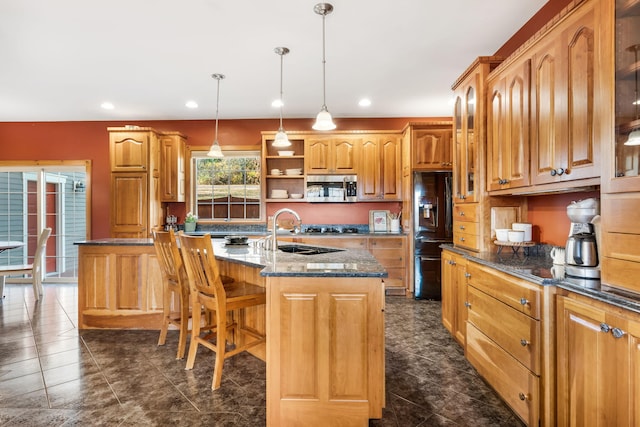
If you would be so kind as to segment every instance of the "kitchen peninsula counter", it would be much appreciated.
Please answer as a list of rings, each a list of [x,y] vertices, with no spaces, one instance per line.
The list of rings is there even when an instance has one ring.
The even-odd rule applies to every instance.
[[[326,254],[306,255],[267,251],[254,245],[254,240],[245,246],[225,245],[224,240],[213,238],[212,243],[222,273],[266,288],[266,306],[245,311],[238,320],[257,330],[266,332],[266,346],[257,346],[252,353],[267,362],[267,425],[331,425],[357,426],[366,425],[369,418],[381,418],[384,405],[384,282],[387,272],[366,249],[344,249]],[[136,328],[159,329],[162,306],[162,282],[152,239],[101,239],[78,242],[80,263],[78,284],[79,328]],[[252,338],[237,336],[238,341]]]

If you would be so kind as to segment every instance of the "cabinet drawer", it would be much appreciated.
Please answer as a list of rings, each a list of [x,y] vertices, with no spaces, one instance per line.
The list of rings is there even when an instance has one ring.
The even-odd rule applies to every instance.
[[[474,250],[479,250],[478,241],[478,236],[474,234],[465,233],[454,230],[453,237],[453,243],[457,246],[468,248]]]
[[[540,333],[539,322],[473,287],[468,286],[468,321],[472,323],[481,331],[535,374],[540,375],[540,364],[539,351]]]
[[[403,249],[405,239],[401,237],[378,237],[374,238],[369,238],[369,249],[382,248],[390,248]]]
[[[633,292],[640,293],[640,283],[638,279],[640,276],[640,262],[636,262],[606,257],[601,258],[601,279],[602,283],[612,287],[625,289]]]
[[[540,289],[534,284],[499,271],[485,267],[473,262],[468,262],[467,271],[469,275],[469,285],[473,286],[504,303],[536,319],[540,319]]]
[[[539,378],[530,371],[480,331],[473,324],[467,323],[466,354],[469,361],[477,370],[493,387],[512,409],[530,426],[539,426]]]
[[[611,232],[640,234],[640,193],[623,193],[625,194],[608,195],[604,196],[601,204],[602,220],[604,230]]]
[[[455,204],[453,211],[453,221],[478,222],[479,220],[479,204]]]
[[[463,233],[466,233],[475,235],[479,235],[479,224],[474,222],[456,221],[454,224],[454,230],[456,230]]]

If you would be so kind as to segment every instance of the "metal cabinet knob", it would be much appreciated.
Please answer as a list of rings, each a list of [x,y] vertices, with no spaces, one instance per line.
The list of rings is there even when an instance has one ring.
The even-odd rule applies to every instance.
[[[525,298],[521,298],[520,300],[520,304],[524,306],[525,305],[529,304],[529,300],[528,300]]]
[[[465,226],[462,225],[460,226],[459,227],[460,230],[465,230]]]
[[[465,278],[470,278],[471,276],[471,274],[467,272],[465,272]]]
[[[470,308],[471,306],[471,304],[467,301],[464,302],[465,307]]]
[[[622,330],[616,327],[614,327],[611,331],[614,337],[614,338],[618,339],[624,336],[625,334],[626,333]]]
[[[465,215],[464,211],[461,211],[460,214],[460,216],[465,216]]]
[[[521,401],[523,401],[527,399],[527,395],[523,394],[525,393],[520,392],[518,396]]]
[[[463,238],[462,236],[459,240],[462,242],[466,241],[465,240],[464,236]]]
[[[558,168],[556,171],[559,176],[564,174],[567,171],[563,168]]]
[[[531,343],[525,339],[521,339],[520,342],[521,346],[525,347]]]
[[[607,324],[603,322],[600,325],[601,332],[608,333],[611,329],[611,327]]]

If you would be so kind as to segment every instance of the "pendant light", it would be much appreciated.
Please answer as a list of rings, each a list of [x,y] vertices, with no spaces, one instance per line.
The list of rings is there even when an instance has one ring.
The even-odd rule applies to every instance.
[[[321,111],[318,113],[315,124],[311,127],[315,130],[334,130],[336,127],[328,110],[326,104],[326,70],[325,47],[325,16],[333,11],[333,6],[328,3],[319,3],[314,6],[314,12],[322,16],[322,53],[323,75],[323,103]]]
[[[224,156],[218,141],[218,131],[219,109],[219,97],[220,81],[226,77],[222,74],[212,74],[212,78],[217,79],[217,85],[216,108],[215,131],[215,135],[213,144],[211,146],[207,156],[215,158],[223,158]]]
[[[292,145],[288,138],[287,134],[284,130],[282,121],[283,121],[282,113],[283,101],[283,61],[284,55],[288,54],[291,51],[286,47],[277,47],[273,50],[280,56],[280,123],[278,131],[275,136],[274,143],[273,141],[272,146],[277,147],[287,147]]]
[[[635,70],[635,90],[634,95],[635,117],[633,123],[636,127],[629,135],[627,141],[623,144],[626,146],[636,146],[640,145],[640,117],[638,109],[638,105],[640,102],[638,84],[639,86],[639,76],[638,69],[640,68],[640,64],[638,62],[638,50],[640,50],[640,43],[635,45],[631,46],[627,50],[634,51],[635,55],[635,60],[634,64]]]

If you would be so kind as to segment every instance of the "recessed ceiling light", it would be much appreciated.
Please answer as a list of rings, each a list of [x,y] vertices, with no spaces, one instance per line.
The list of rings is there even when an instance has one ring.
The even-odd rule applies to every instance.
[[[358,104],[362,107],[367,107],[371,105],[371,100],[367,98],[364,98],[360,100]]]
[[[279,108],[284,105],[281,99],[277,99],[273,101],[271,105],[273,106],[271,107]]]
[[[187,101],[185,105],[188,108],[193,109],[198,108],[198,105],[196,101],[190,100],[191,101]]]
[[[111,110],[115,108],[113,103],[109,102],[104,102],[101,104],[101,108],[109,110]]]

